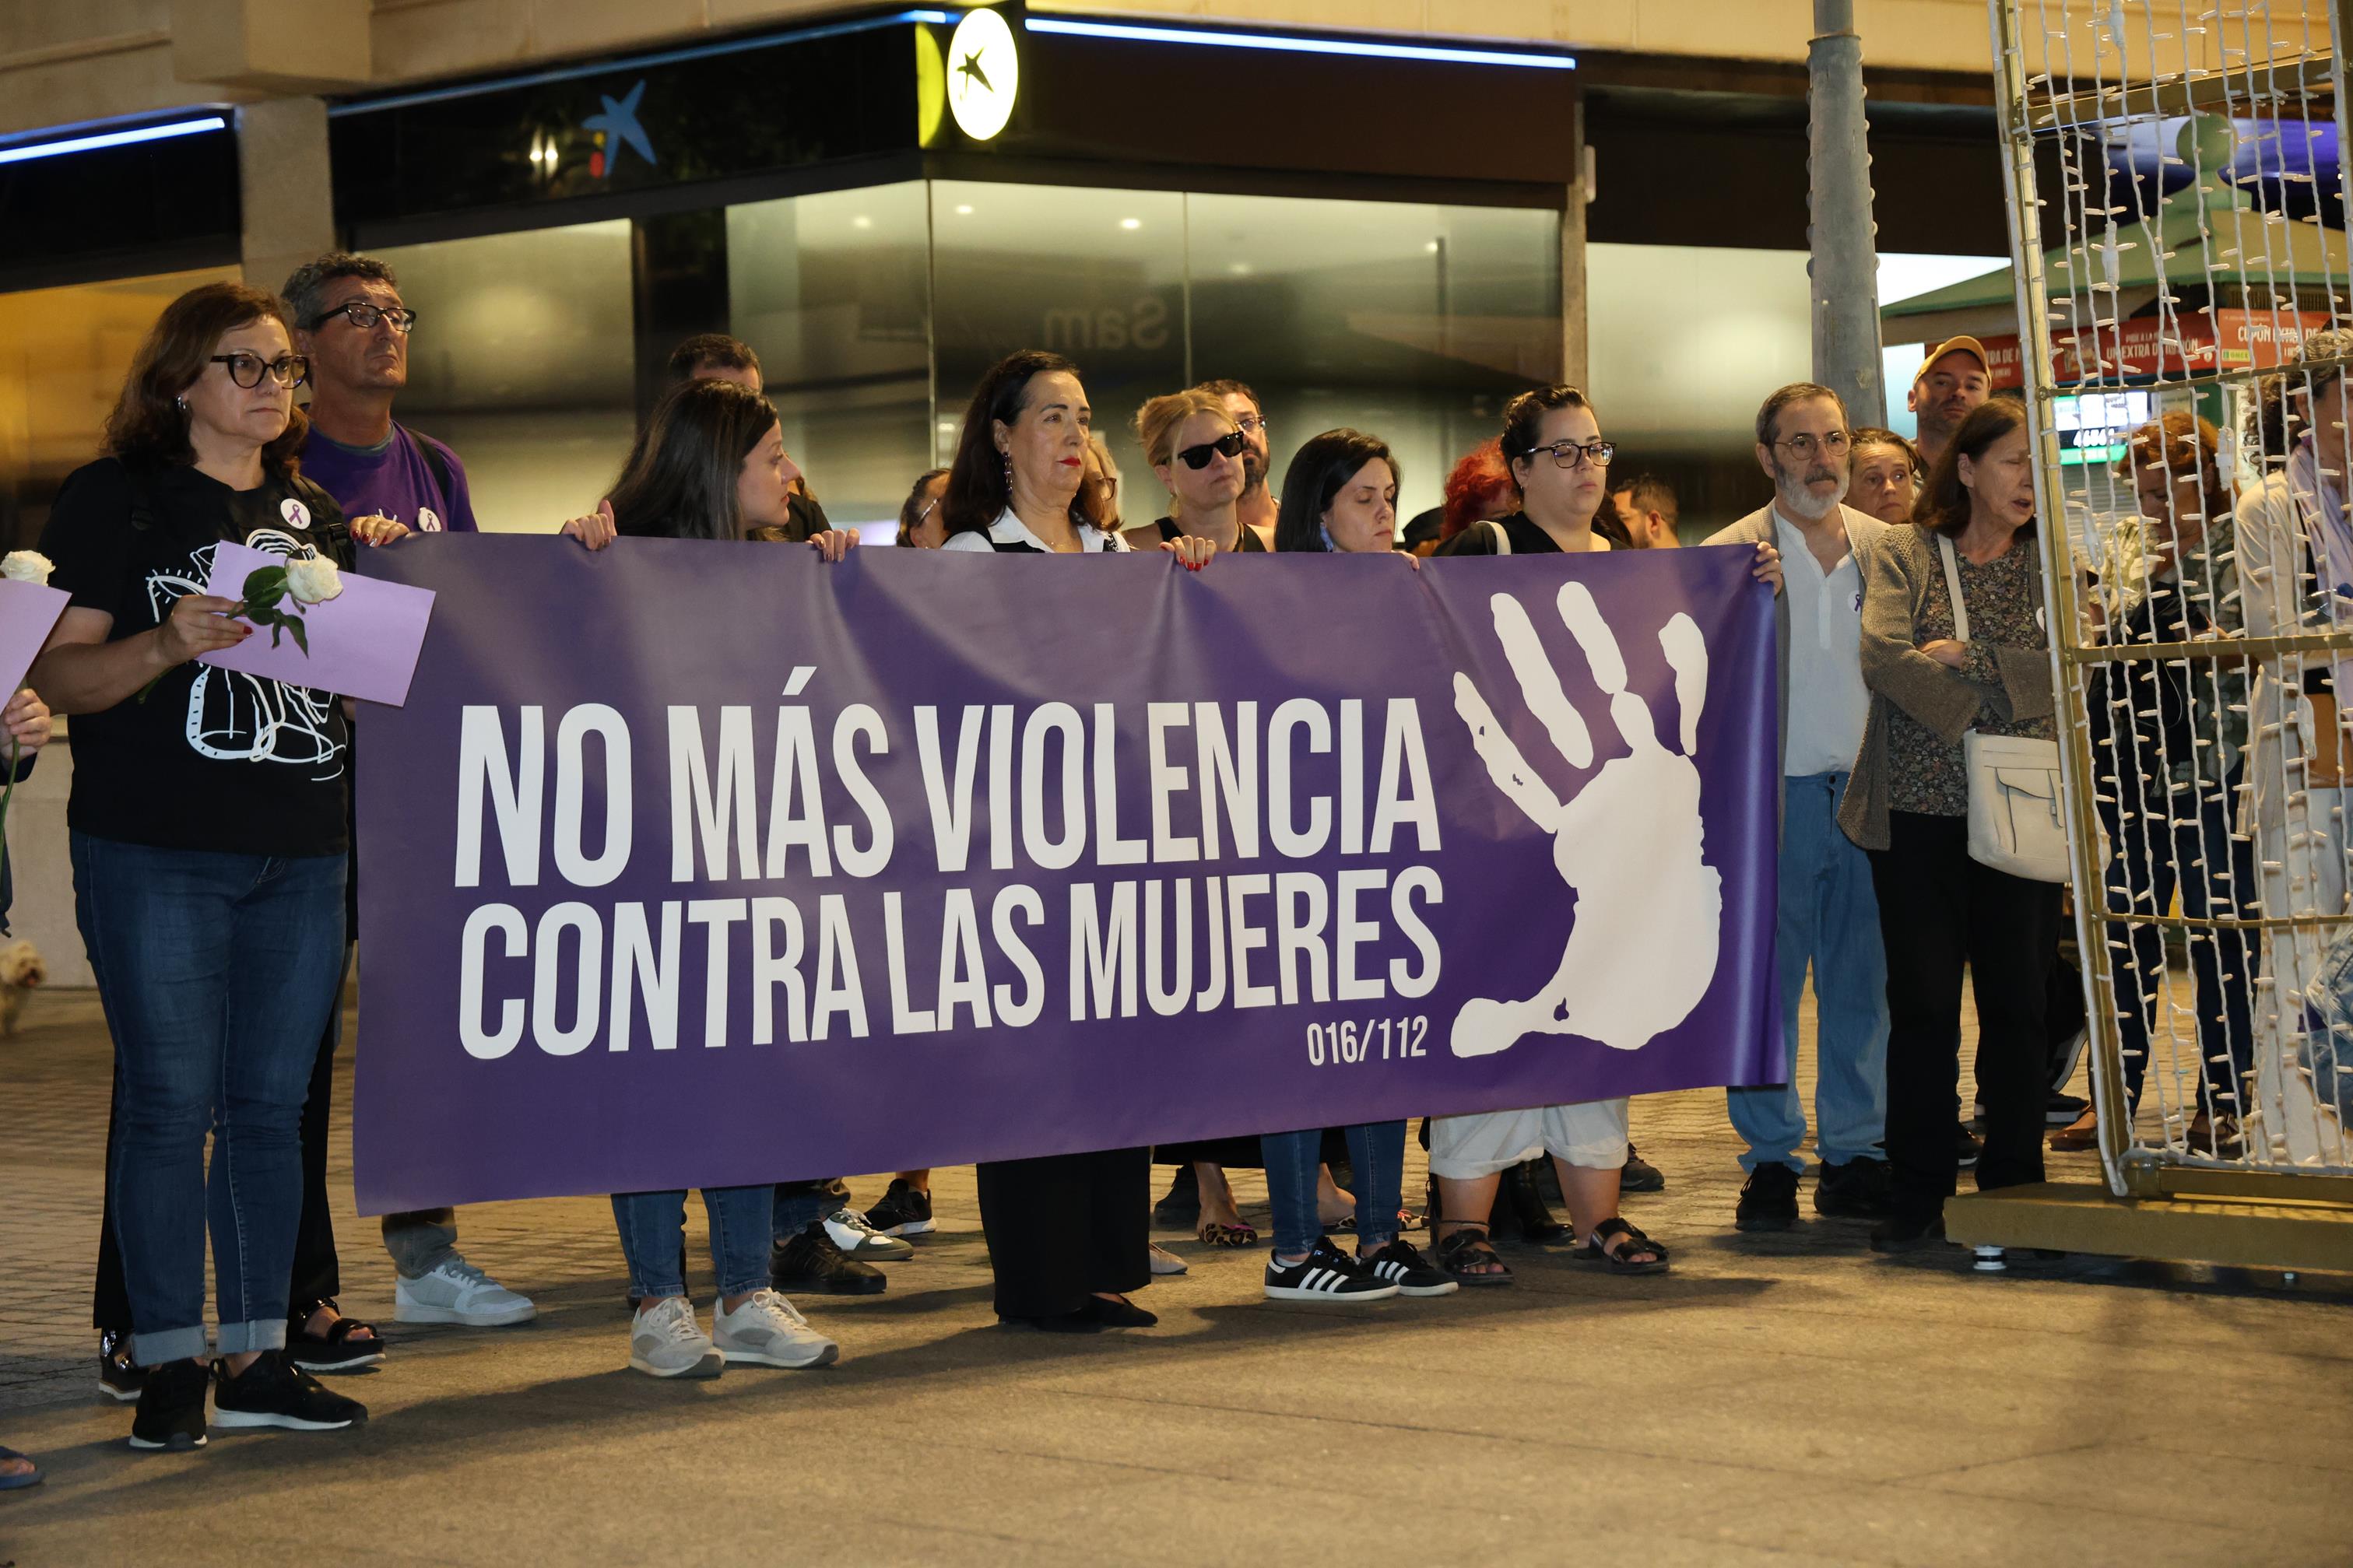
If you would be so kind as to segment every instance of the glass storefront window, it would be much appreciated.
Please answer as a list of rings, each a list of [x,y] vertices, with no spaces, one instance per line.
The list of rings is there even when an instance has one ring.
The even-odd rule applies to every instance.
[[[57,490],[67,474],[97,457],[105,423],[139,343],[172,299],[202,283],[237,279],[233,268],[178,272],[0,295],[0,551],[30,547],[38,536]]]
[[[938,384],[937,452],[948,460],[972,390],[990,364],[1018,349],[1039,348],[1067,355],[1080,366],[1095,419],[1123,472],[1122,508],[1131,525],[1159,515],[1164,498],[1136,444],[1131,420],[1145,398],[1187,385],[1185,197],[1177,193],[935,181],[932,188]]]
[[[892,521],[915,476],[931,464],[930,325],[925,191],[920,181],[738,205],[726,212],[726,254],[732,331],[759,353],[767,394],[779,410],[786,447],[807,473],[808,484],[837,526]]]
[[[1387,440],[1403,468],[1399,521],[1437,503],[1452,462],[1496,432],[1503,405],[1517,392],[1558,380],[1561,359],[1558,214],[1538,210],[1193,194],[1187,200],[1192,309],[1191,379],[1242,379],[1261,395],[1272,430],[1271,482],[1279,491],[1290,456],[1314,434],[1348,425]]]
[[[395,408],[399,421],[448,443],[466,465],[479,521],[488,531],[545,531],[590,509],[618,473],[635,432],[634,337],[630,228],[627,221],[613,221],[382,249],[375,253],[398,273],[403,299],[420,317],[410,344],[410,384]]]

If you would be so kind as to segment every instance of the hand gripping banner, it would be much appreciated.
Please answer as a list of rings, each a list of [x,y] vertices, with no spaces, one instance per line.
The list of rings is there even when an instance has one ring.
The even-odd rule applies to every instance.
[[[1782,1079],[1774,929],[1777,796],[1774,606],[1744,550],[1432,561],[1345,555],[1219,559],[1192,575],[1161,554],[1039,558],[861,549],[839,566],[781,546],[625,539],[594,556],[565,539],[429,536],[369,556],[370,570],[439,595],[406,706],[363,706],[357,755],[363,975],[355,1121],[356,1192],[364,1213],[504,1198],[737,1184]]]

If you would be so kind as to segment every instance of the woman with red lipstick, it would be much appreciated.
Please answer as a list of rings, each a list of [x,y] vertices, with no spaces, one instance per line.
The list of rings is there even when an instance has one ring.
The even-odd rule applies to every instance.
[[[1095,1332],[1103,1328],[1150,1327],[1158,1319],[1126,1298],[1149,1281],[1149,1152],[1142,1147],[980,1163],[975,1174],[995,1279],[995,1307],[1001,1321],[1054,1332]],[[1094,526],[1082,490],[1092,414],[1074,364],[1052,353],[1025,350],[1000,362],[983,377],[968,407],[942,505],[948,534],[944,551],[1018,553],[1126,552],[1126,541]],[[1212,542],[1187,537],[1162,546],[1189,570],[1198,570],[1216,552]]]
[[[1871,855],[1886,954],[1890,1016],[1886,1131],[1892,1212],[1872,1233],[1874,1249],[1907,1252],[1944,1239],[1943,1201],[1956,1190],[1952,1108],[1958,1079],[1960,985],[1965,964],[1973,981],[1980,1033],[1976,1061],[1986,1141],[1976,1175],[1980,1190],[2042,1181],[2045,1075],[2045,984],[2057,935],[2060,886],[2021,879],[1976,862],[1969,857],[1965,731],[2052,739],[2053,702],[2034,507],[2033,463],[2022,405],[2004,398],[1984,404],[1966,416],[1936,463],[1907,529],[1894,530],[1862,560],[1862,667],[1872,698],[1864,736],[1841,811],[1841,826]],[[1970,637],[1958,641],[1947,570],[1959,582]]]

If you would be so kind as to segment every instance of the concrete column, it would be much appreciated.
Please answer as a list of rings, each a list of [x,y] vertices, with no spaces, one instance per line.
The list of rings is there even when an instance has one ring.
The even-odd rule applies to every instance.
[[[248,285],[274,293],[296,267],[335,246],[326,104],[320,97],[292,97],[253,103],[236,112],[242,198],[241,266]]]
[[[1588,300],[1586,260],[1587,207],[1592,196],[1592,152],[1582,140],[1582,106],[1580,99],[1572,119],[1581,176],[1566,188],[1560,231],[1560,295],[1562,345],[1561,377],[1567,384],[1587,390],[1588,374]]]
[[[1815,26],[1809,50],[1810,260],[1813,379],[1839,393],[1856,426],[1883,426],[1885,421],[1867,128],[1860,41],[1853,29],[1852,0],[1814,0]]]

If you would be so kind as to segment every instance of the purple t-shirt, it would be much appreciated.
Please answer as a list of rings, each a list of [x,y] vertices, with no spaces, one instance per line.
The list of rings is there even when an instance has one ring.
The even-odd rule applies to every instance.
[[[390,439],[380,448],[357,448],[331,440],[313,426],[308,434],[301,462],[302,475],[330,492],[349,518],[377,514],[406,524],[415,532],[478,531],[464,469],[454,452],[442,444],[395,424]],[[446,491],[437,479],[424,449],[427,446],[440,458],[449,478]]]

